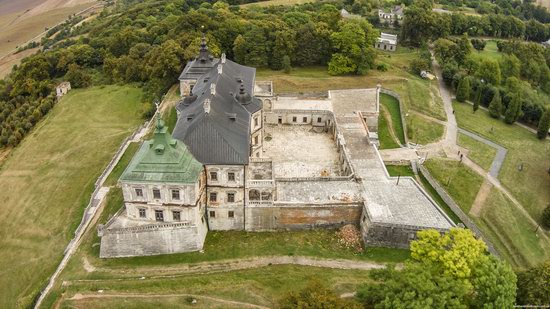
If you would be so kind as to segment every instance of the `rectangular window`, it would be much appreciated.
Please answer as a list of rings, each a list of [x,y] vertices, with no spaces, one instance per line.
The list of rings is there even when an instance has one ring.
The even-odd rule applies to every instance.
[[[254,144],[257,145],[259,144],[259,136],[255,136],[254,139]]]
[[[215,211],[209,211],[209,215],[211,218],[215,218]]]
[[[318,123],[322,122],[322,118],[320,117],[318,117],[317,120]]]
[[[227,193],[227,202],[230,203],[234,203],[235,201],[235,193]]]
[[[180,221],[181,219],[181,212],[179,211],[174,211],[172,212],[173,218],[173,220],[176,221]]]
[[[228,217],[230,218],[234,218],[234,211],[228,211]]]
[[[293,118],[293,122],[297,122],[297,117],[294,116]]]
[[[211,180],[216,181],[218,180],[218,176],[217,172],[210,172],[210,176]]]
[[[180,190],[176,189],[174,189],[171,191],[172,195],[172,199],[175,200],[180,200]]]
[[[235,173],[233,172],[229,172],[228,175],[228,181],[235,181]]]
[[[159,199],[161,198],[161,194],[159,189],[153,189],[153,198],[155,199]]]
[[[143,197],[143,190],[140,188],[136,188],[135,191],[137,197]]]
[[[303,122],[306,123],[307,121],[307,117],[303,117]]]
[[[156,221],[158,221],[163,222],[164,221],[164,217],[163,210],[155,210],[155,217]]]
[[[211,192],[210,195],[210,201],[212,202],[216,202],[217,200],[217,193],[215,192]]]
[[[139,211],[139,217],[142,218],[146,218],[146,209],[142,208],[140,208]]]
[[[259,125],[259,120],[256,116],[256,118],[254,118],[254,125],[257,126]]]

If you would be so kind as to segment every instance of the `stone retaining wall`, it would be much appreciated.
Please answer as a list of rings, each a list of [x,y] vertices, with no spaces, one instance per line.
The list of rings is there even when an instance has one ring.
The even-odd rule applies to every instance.
[[[489,252],[496,256],[500,256],[490,241],[470,218],[454,201],[452,198],[440,184],[436,181],[425,167],[421,165],[418,165],[418,170],[426,179],[430,184],[437,192],[444,201],[451,209],[460,219],[468,229],[469,229],[478,237],[484,240],[487,245]]]

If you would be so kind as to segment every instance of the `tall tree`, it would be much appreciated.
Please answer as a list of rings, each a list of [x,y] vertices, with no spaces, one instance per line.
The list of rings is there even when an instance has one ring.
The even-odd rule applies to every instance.
[[[462,102],[464,102],[469,99],[471,90],[470,79],[467,77],[463,77],[460,81],[457,88],[456,97],[457,101]]]
[[[518,285],[517,301],[519,305],[546,305],[550,304],[550,281],[550,260],[546,260],[544,263],[526,270],[518,274]]]
[[[510,102],[509,103],[504,116],[505,116],[504,121],[508,124],[512,124],[520,117],[521,113],[521,100],[519,94],[514,94]]]
[[[242,35],[238,35],[235,40],[233,44],[233,53],[235,61],[239,63],[245,63],[246,51],[246,42],[243,36]]]
[[[489,113],[491,117],[499,119],[502,113],[503,108],[501,99],[500,92],[497,88],[495,92],[495,93],[489,105]]]
[[[537,132],[537,137],[540,139],[544,139],[548,136],[548,132],[550,128],[550,109],[549,107],[543,114],[539,121]]]
[[[473,112],[475,113],[479,108],[480,103],[481,103],[483,88],[483,83],[480,83],[477,88],[474,99],[473,106]]]

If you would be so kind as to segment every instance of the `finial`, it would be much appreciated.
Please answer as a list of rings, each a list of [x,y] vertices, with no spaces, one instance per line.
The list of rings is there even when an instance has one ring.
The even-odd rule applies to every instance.
[[[163,128],[162,127],[160,113],[160,104],[159,100],[155,100],[154,105],[155,103],[156,109],[157,127],[159,129]]]
[[[240,84],[240,92],[238,93],[242,94],[245,94],[245,89],[243,81],[241,79]]]

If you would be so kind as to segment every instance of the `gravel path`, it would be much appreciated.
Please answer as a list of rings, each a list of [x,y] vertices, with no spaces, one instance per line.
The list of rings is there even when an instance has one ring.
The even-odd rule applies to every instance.
[[[469,131],[459,128],[459,132],[496,149],[497,151],[496,155],[492,163],[489,171],[489,175],[490,175],[496,179],[498,177],[500,170],[502,166],[507,153],[507,149],[502,146],[495,143],[483,137]]]

